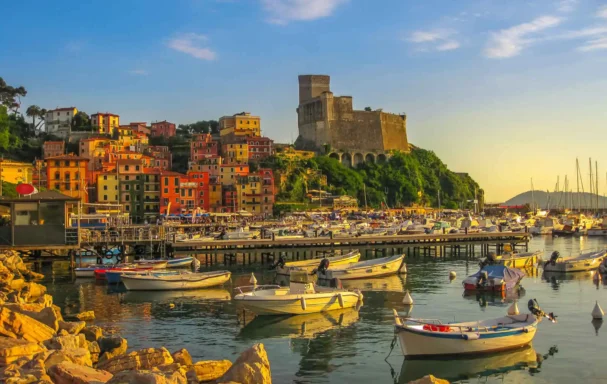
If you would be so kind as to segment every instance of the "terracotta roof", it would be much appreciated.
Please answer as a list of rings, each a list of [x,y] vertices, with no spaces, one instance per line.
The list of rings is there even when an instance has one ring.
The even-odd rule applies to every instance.
[[[171,171],[161,171],[161,176],[179,176],[183,177],[186,176],[182,174],[177,172]]]
[[[77,198],[65,195],[56,191],[43,191],[38,193],[26,196],[12,197],[13,198],[4,196],[0,197],[0,201],[18,201],[29,200],[27,201],[36,200],[49,200],[72,201],[77,201],[81,199]]]
[[[107,112],[103,113],[99,112],[96,113],[91,115],[91,117],[94,116],[102,115],[103,116],[112,116],[119,117],[119,115]]]
[[[141,159],[120,159],[116,161],[120,164],[125,164],[127,165],[132,164],[137,165],[141,165],[142,163]]]
[[[49,157],[44,160],[70,160],[85,161],[89,161],[89,159],[82,157],[77,156],[73,154],[70,154],[66,155],[62,155]]]
[[[52,110],[47,111],[48,114],[48,112],[61,111],[72,111],[77,108],[75,107],[65,107],[61,108],[57,108]]]

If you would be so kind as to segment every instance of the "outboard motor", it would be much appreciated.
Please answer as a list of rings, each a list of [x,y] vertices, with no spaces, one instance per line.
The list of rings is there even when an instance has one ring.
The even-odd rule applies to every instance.
[[[479,265],[481,269],[486,266],[489,265],[493,265],[497,264],[497,254],[496,256],[495,252],[490,252],[485,259],[479,262]]]
[[[539,304],[536,299],[531,299],[528,303],[528,308],[530,312],[534,315],[539,318],[545,317],[547,318],[554,323],[556,323],[556,318],[557,316],[552,313],[547,314],[540,308]]]
[[[341,280],[337,278],[332,278],[330,281],[330,287],[332,288],[343,289],[343,286]]]
[[[485,271],[481,271],[478,278],[477,284],[476,284],[478,288],[479,288],[488,284],[488,273]]]
[[[555,265],[556,262],[560,256],[560,254],[558,251],[554,251],[551,255],[550,260],[546,262],[545,266],[546,265],[551,264],[551,265]]]
[[[320,263],[318,269],[317,267],[317,272],[324,273],[328,270],[330,262],[329,261],[327,258],[323,258]]]

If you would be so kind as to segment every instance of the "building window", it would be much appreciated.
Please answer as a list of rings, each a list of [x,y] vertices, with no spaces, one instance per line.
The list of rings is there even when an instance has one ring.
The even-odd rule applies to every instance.
[[[125,185],[125,190],[128,191],[130,190],[130,185]]]
[[[130,180],[130,176],[128,175],[125,176],[125,181],[129,181]]]
[[[166,177],[164,179],[164,185],[168,185],[169,183],[169,179],[170,178]]]
[[[107,185],[104,185],[103,189],[105,190],[109,190],[108,189]]]
[[[129,171],[129,165],[125,165],[125,171]]]
[[[135,185],[135,190],[138,190],[136,191],[140,190],[140,185],[136,184],[138,185]]]
[[[125,201],[130,201],[130,195],[126,194],[128,195],[125,195]]]
[[[107,195],[103,195],[103,200],[106,201],[108,200]]]
[[[177,178],[174,178],[174,185],[177,186],[179,185],[179,178],[175,177]]]
[[[179,194],[179,188],[175,188],[174,191],[175,194]]]
[[[164,194],[168,194],[168,188],[164,188]]]
[[[139,168],[138,164],[135,168],[136,171],[139,171],[140,166]]]
[[[107,175],[104,175],[103,178],[103,180],[107,180]]]
[[[57,190],[60,190],[60,184],[59,183],[55,183],[55,187],[53,187]]]

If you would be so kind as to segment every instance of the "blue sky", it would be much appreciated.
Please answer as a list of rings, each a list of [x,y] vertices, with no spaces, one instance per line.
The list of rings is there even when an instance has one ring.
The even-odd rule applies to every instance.
[[[52,2],[32,1],[13,2],[2,7],[7,16],[0,25],[0,74],[9,84],[25,86],[30,91],[24,103],[48,108],[74,106],[89,113],[104,111],[120,114],[122,122],[164,120],[185,123],[246,111],[262,116],[263,133],[282,143],[297,138],[297,74],[310,73],[330,74],[335,95],[353,95],[355,108],[371,107],[408,115],[408,132],[411,143],[436,151],[452,170],[468,172],[486,188],[489,201],[500,201],[529,188],[531,177],[537,189],[553,188],[558,175],[575,180],[575,157],[587,165],[589,156],[599,162],[600,192],[607,191],[607,157],[604,142],[607,114],[607,1],[575,0],[550,1],[386,0],[143,0],[76,2],[56,0]]]

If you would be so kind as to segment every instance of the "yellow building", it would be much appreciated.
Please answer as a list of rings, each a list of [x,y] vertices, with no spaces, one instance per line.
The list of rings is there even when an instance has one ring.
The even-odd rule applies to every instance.
[[[97,113],[90,116],[91,122],[91,126],[98,128],[98,133],[103,134],[107,134],[112,135],[115,129],[117,129],[120,125],[120,119],[119,115],[114,114],[105,112],[107,113]]]
[[[89,171],[102,169],[103,162],[107,155],[116,151],[117,147],[116,141],[105,138],[89,138],[80,140],[79,156],[89,159],[88,167]]]
[[[46,158],[47,168],[47,188],[54,189],[66,195],[81,199],[85,203],[89,201],[88,196],[88,188],[93,186],[87,185],[87,178],[88,159],[71,154]]]
[[[261,136],[260,116],[253,116],[248,112],[242,112],[231,116],[225,116],[220,118],[219,122],[220,136],[224,136],[232,134],[236,136],[253,136],[257,137]]]
[[[2,159],[0,162],[0,180],[15,184],[24,183],[32,184],[33,165],[30,163],[25,163]]]
[[[239,143],[237,144],[226,144],[222,145],[222,154],[225,159],[226,163],[248,163],[249,159],[249,148],[248,144],[244,143]]]
[[[209,186],[209,208],[210,212],[220,212],[222,204],[222,184],[215,182],[211,182]]]
[[[102,204],[119,204],[118,178],[115,172],[110,173],[105,173],[97,175],[97,201]]]
[[[238,176],[244,176],[248,175],[249,171],[249,164],[222,164],[220,167],[220,173],[219,180],[221,184],[225,186],[228,185],[234,185]]]
[[[237,197],[240,209],[254,214],[258,214],[262,213],[262,193],[261,195],[262,187],[261,177],[250,175],[248,176],[238,176],[236,185],[237,193]]]

